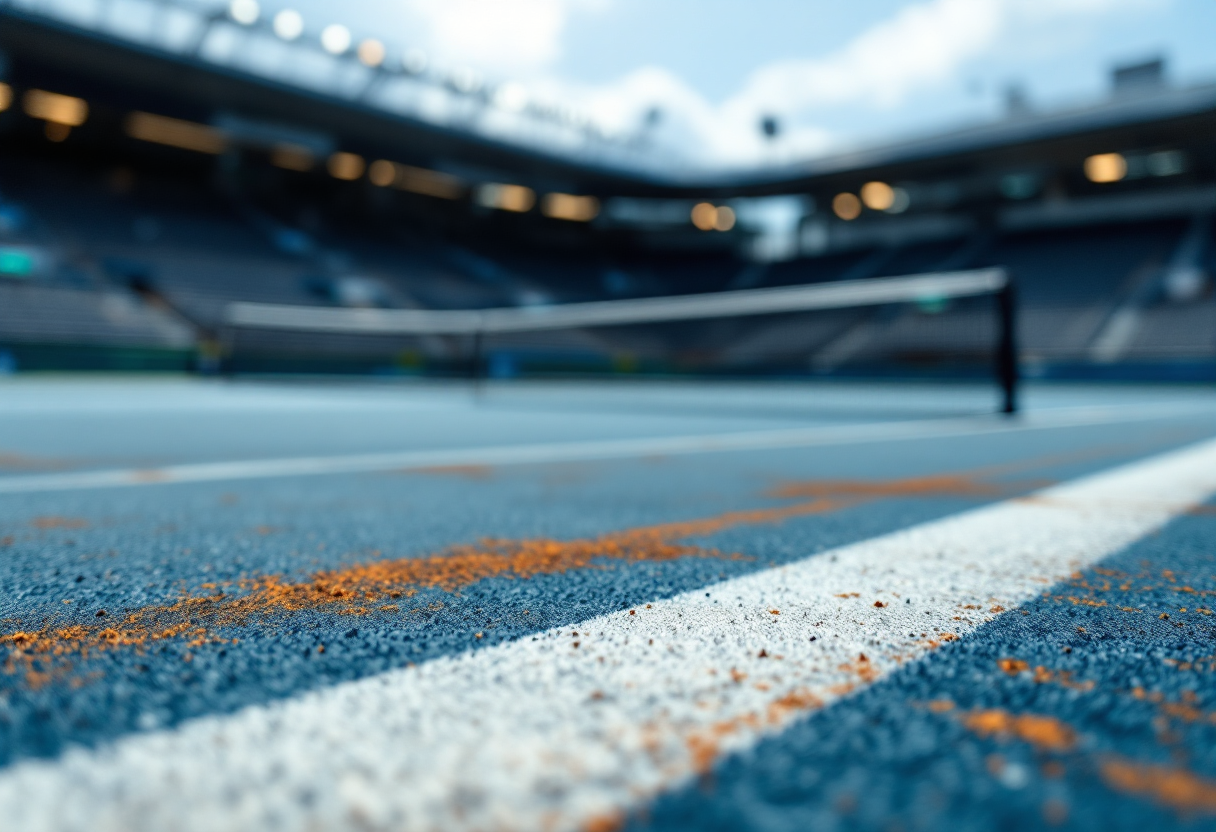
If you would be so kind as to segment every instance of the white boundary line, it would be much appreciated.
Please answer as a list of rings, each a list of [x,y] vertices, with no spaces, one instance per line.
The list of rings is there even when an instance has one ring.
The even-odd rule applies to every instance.
[[[1212,411],[1211,405],[1175,405],[1115,406],[1064,408],[1017,417],[984,417],[835,425],[745,432],[463,448],[184,464],[142,469],[108,469],[49,474],[0,477],[0,495],[184,483],[414,470],[446,466],[531,464],[806,447],[909,440],[1088,426],[1157,419]]]
[[[1042,592],[1045,583],[1085,567],[1134,542],[1216,491],[1216,439],[1040,492],[1033,497],[991,505],[661,601],[503,644],[224,716],[201,718],[173,730],[130,736],[100,751],[72,750],[56,762],[24,762],[0,773],[0,816],[22,832],[92,832],[290,830],[574,830],[637,808],[663,790],[680,787],[705,766],[874,681]]]

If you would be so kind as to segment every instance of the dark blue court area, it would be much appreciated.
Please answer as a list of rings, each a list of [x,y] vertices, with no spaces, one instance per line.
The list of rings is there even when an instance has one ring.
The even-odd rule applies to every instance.
[[[1216,401],[1202,389],[1030,387],[1022,416],[993,416],[991,389],[970,386],[579,383],[492,385],[476,394],[465,385],[220,383],[43,379],[0,384],[0,776],[39,760],[54,767],[72,749],[94,749],[322,691],[339,684],[521,641],[540,633],[711,588],[722,581],[832,554],[835,549],[1201,443],[1216,435]],[[1216,514],[1210,501],[994,619],[738,753],[722,754],[702,773],[622,808],[618,822],[638,829],[1074,829],[1207,828],[1216,816],[1216,576]],[[285,459],[311,464],[303,474],[280,473]]]

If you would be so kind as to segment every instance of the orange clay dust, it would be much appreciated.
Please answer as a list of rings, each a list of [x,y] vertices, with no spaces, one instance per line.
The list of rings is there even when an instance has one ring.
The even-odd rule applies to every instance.
[[[1100,769],[1104,781],[1115,790],[1149,797],[1158,803],[1182,812],[1193,813],[1216,814],[1216,781],[1200,777],[1184,770],[1162,766],[1144,764],[1113,758],[1103,762]]]
[[[318,610],[358,616],[391,607],[391,602],[429,588],[452,592],[489,578],[528,578],[602,566],[607,561],[667,561],[684,557],[725,557],[720,551],[683,541],[740,526],[776,523],[789,518],[828,512],[885,497],[928,494],[990,496],[1001,493],[1001,488],[976,481],[976,475],[1000,473],[1004,468],[987,468],[973,474],[953,474],[880,482],[835,481],[791,483],[776,490],[773,496],[805,499],[795,504],[773,508],[728,512],[708,518],[640,527],[583,539],[486,540],[476,545],[460,545],[428,557],[378,561],[319,572],[306,581],[293,582],[274,575],[240,581],[238,596],[221,591],[184,597],[172,604],[147,606],[94,623],[65,626],[52,621],[0,635],[0,648],[9,648],[4,668],[10,672],[25,671],[31,683],[45,678],[46,660],[62,660],[120,647],[140,649],[165,640],[184,641],[190,646],[227,641],[220,631],[246,626],[276,614]],[[77,528],[77,522],[63,518],[38,518],[39,528]]]
[[[120,619],[106,619],[95,624],[63,626],[50,625],[0,634],[0,647],[10,648],[5,668],[11,673],[24,668],[30,681],[39,680],[32,663],[39,658],[65,658],[118,647],[142,647],[167,639],[184,640],[191,646],[228,640],[218,634],[223,629],[244,626],[275,614],[308,611],[329,611],[350,615],[364,615],[392,600],[412,596],[422,589],[459,590],[481,580],[498,577],[525,578],[602,566],[604,561],[666,561],[684,557],[725,557],[718,550],[682,542],[685,538],[705,536],[734,526],[777,522],[791,517],[820,513],[842,506],[830,500],[814,500],[790,506],[728,513],[706,519],[654,525],[577,540],[488,540],[476,545],[456,546],[439,555],[372,562],[320,572],[303,582],[291,582],[275,575],[241,582],[242,594],[188,595],[171,604],[147,606],[133,610]]]
[[[1075,745],[1075,735],[1072,729],[1061,721],[1050,717],[1033,715],[1016,715],[1000,709],[974,711],[963,718],[964,725],[981,736],[994,736],[1015,737],[1029,743],[1042,750],[1055,751],[1066,751]]]

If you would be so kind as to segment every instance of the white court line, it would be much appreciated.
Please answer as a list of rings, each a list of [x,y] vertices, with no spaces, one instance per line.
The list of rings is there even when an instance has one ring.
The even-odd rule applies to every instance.
[[[976,435],[1026,430],[1091,426],[1171,417],[1212,411],[1211,405],[1163,405],[1075,407],[1044,411],[1012,419],[998,416],[818,426],[802,428],[708,434],[392,452],[184,464],[142,469],[107,469],[62,473],[0,477],[0,494],[13,494],[185,483],[412,470],[445,466],[530,464],[805,447]]]
[[[556,630],[227,715],[198,719],[171,730],[131,736],[98,751],[72,750],[55,762],[22,762],[0,773],[0,818],[23,832],[91,832],[291,830],[574,830],[639,807],[663,790],[679,787],[723,753],[744,749],[800,717],[927,654],[948,633],[964,637],[985,621],[1039,594],[1049,581],[1115,553],[1216,491],[1216,439],[1013,500],[900,531],[709,587]],[[979,605],[964,621],[954,620],[964,605]]]

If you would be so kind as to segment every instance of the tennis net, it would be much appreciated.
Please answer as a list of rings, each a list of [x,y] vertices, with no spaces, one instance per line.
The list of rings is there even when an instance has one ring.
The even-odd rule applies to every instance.
[[[1002,267],[975,270],[674,296],[504,308],[443,310],[315,307],[241,302],[229,304],[224,315],[224,350],[229,369],[256,368],[258,355],[293,352],[305,361],[346,351],[395,356],[396,367],[452,374],[463,369],[473,377],[597,371],[628,373],[831,375],[883,374],[962,375],[993,371],[1002,391],[1001,411],[1011,413],[1017,410],[1016,306],[1013,281]]]

